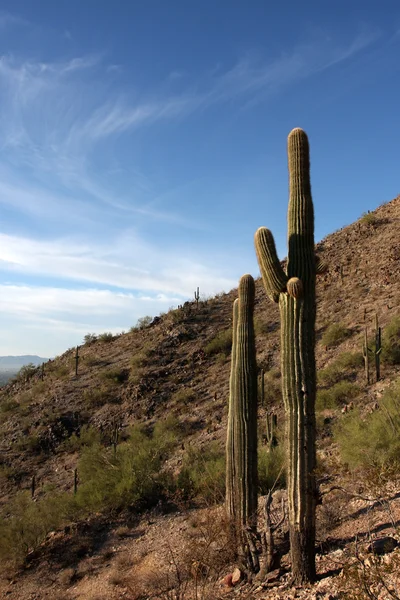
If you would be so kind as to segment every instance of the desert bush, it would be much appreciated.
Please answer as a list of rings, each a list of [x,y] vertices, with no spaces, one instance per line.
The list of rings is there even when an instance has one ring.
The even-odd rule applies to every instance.
[[[323,369],[318,371],[318,383],[324,385],[330,386],[333,385],[342,379],[353,376],[355,372],[363,365],[363,357],[361,352],[343,352],[338,358]]]
[[[33,363],[29,363],[29,364],[22,366],[18,373],[14,376],[13,380],[18,382],[22,382],[29,381],[34,374],[38,371],[38,367],[36,367]]]
[[[84,337],[84,343],[90,345],[97,341],[97,335],[93,333],[87,333]]]
[[[5,399],[0,405],[0,412],[6,413],[15,411],[15,410],[19,408],[19,403],[13,399]]]
[[[76,494],[76,502],[78,507],[85,512],[89,510],[117,510],[125,507],[134,506],[140,508],[152,505],[157,502],[164,491],[171,484],[167,473],[162,471],[162,467],[170,451],[177,441],[176,434],[171,423],[156,424],[152,435],[148,435],[138,426],[132,428],[129,437],[126,442],[119,444],[115,453],[112,448],[104,448],[96,443],[84,450],[78,465],[81,483]]]
[[[131,332],[144,329],[149,326],[152,321],[153,321],[153,317],[152,317],[148,315],[143,317],[142,317],[137,320],[136,325],[132,326],[130,329]]]
[[[364,212],[361,217],[360,220],[362,224],[369,225],[375,225],[379,222],[375,214],[373,213],[368,212]]]
[[[331,408],[336,408],[340,402],[342,403],[355,397],[360,393],[360,389],[356,384],[346,381],[340,381],[328,389],[319,390],[317,393],[316,406],[317,410],[321,410]]]
[[[110,332],[106,332],[99,334],[97,339],[101,342],[103,343],[107,343],[112,341],[114,338],[113,334]]]
[[[204,349],[204,352],[208,355],[213,355],[222,353],[227,356],[230,353],[232,344],[232,332],[231,328],[220,332],[211,340],[207,344]]]
[[[135,369],[144,367],[148,364],[150,351],[147,347],[143,347],[140,351],[135,353],[131,358],[130,363],[131,367]]]
[[[125,382],[128,376],[128,372],[123,369],[116,368],[112,368],[107,370],[100,373],[100,378],[110,383],[115,384],[121,384]]]
[[[64,494],[56,494],[46,497],[38,502],[32,502],[29,492],[21,492],[7,505],[8,518],[2,517],[0,521],[0,556],[3,562],[11,560],[21,562],[29,552],[36,549],[43,541],[48,533],[60,526],[68,512],[68,497]]]
[[[101,436],[99,430],[95,427],[87,425],[83,425],[78,433],[74,433],[65,441],[63,446],[66,451],[71,452],[75,452],[80,450],[84,447],[89,447],[95,444],[100,444]]]
[[[327,327],[322,337],[321,342],[323,346],[333,347],[337,346],[343,342],[350,334],[349,329],[340,323],[333,323]]]
[[[396,380],[385,392],[381,399],[379,409],[369,414],[363,419],[358,411],[354,411],[344,416],[334,429],[334,436],[339,445],[342,461],[348,464],[350,468],[360,467],[369,468],[388,468],[400,466],[400,380]]]
[[[52,374],[56,377],[61,379],[66,377],[69,373],[69,367],[68,369],[67,365],[57,365],[59,366],[55,366],[52,370]]]
[[[267,494],[270,489],[275,485],[276,488],[281,488],[285,486],[285,469],[284,465],[285,461],[285,453],[282,444],[270,449],[266,446],[259,446],[258,453],[258,471],[259,487],[262,495]]]
[[[201,448],[194,448],[190,447],[183,458],[182,467],[177,479],[177,485],[186,499],[195,499],[204,502],[208,505],[221,502],[224,498],[225,490],[225,454],[216,444],[212,443]]]
[[[390,365],[400,364],[400,316],[397,316],[384,328],[382,338],[383,336],[382,345],[382,361]]]
[[[190,388],[181,388],[181,389],[177,391],[172,395],[171,400],[173,402],[177,404],[182,404],[186,405],[190,401],[194,400],[195,396],[195,391]]]
[[[102,406],[111,400],[112,396],[112,392],[109,388],[101,386],[102,387],[98,387],[85,390],[83,394],[83,398],[85,402],[91,408],[97,408]]]

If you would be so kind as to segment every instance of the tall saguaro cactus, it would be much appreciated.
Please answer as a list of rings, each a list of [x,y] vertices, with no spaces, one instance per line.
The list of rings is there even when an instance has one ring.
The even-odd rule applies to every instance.
[[[257,375],[254,326],[253,320],[255,285],[251,275],[244,275],[239,282],[239,298],[235,301],[233,311],[233,326],[229,409],[226,453],[227,459],[226,482],[226,507],[228,515],[237,528],[239,552],[252,571],[258,570],[258,560],[253,548],[251,538],[248,534],[256,531],[257,493]]]
[[[307,135],[300,129],[294,129],[288,136],[289,192],[288,223],[288,258],[286,272],[282,268],[277,255],[273,236],[269,230],[263,227],[255,233],[255,246],[261,273],[267,295],[274,301],[279,303],[281,322],[281,359],[283,395],[286,417],[288,503],[292,572],[294,581],[299,584],[315,580],[315,519],[316,497],[315,467],[316,461],[315,438],[315,406],[316,384],[315,355],[315,318],[316,314],[315,281],[319,267],[314,252],[314,217],[309,170],[309,147]]]

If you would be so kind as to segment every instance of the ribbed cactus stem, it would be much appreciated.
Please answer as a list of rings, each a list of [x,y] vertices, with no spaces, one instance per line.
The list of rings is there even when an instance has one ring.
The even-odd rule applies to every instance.
[[[309,171],[309,148],[307,136],[301,129],[294,129],[288,137],[288,156],[290,183],[290,192],[288,214],[288,237],[287,294],[283,291],[278,295],[281,319],[281,352],[282,388],[286,417],[288,499],[292,573],[294,581],[300,584],[315,580],[315,518],[316,496],[315,469],[316,460],[315,441],[315,406],[316,384],[315,359],[315,320],[316,312],[315,295],[316,263],[314,249],[314,218]],[[262,274],[271,270],[271,260],[260,241],[259,229],[255,237],[256,250]],[[264,280],[271,281],[271,275],[263,275]],[[266,286],[266,293],[270,296],[270,285]]]
[[[234,484],[235,480],[234,475],[234,436],[233,432],[234,428],[234,413],[233,409],[234,403],[234,393],[233,395],[236,362],[237,334],[238,310],[240,301],[236,298],[233,304],[232,329],[232,340],[231,363],[231,367],[229,389],[229,404],[227,430],[226,453],[226,509],[228,516],[232,519],[236,518],[235,517]]]
[[[228,420],[227,449],[227,485],[226,506],[229,517],[233,520],[238,530],[242,555],[251,554],[246,551],[246,539],[245,530],[249,528],[256,531],[257,495],[257,372],[254,327],[253,321],[255,290],[254,280],[251,275],[244,275],[241,279],[239,285],[239,298],[234,309],[234,317],[233,345],[230,390],[230,400]]]

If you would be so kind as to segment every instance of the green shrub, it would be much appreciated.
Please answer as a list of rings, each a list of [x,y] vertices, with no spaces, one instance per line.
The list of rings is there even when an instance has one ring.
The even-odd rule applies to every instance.
[[[264,495],[275,485],[276,488],[283,488],[285,485],[285,470],[284,466],[285,460],[285,453],[282,444],[270,449],[266,446],[259,446],[258,453],[258,475],[260,492]]]
[[[64,444],[65,450],[69,452],[75,452],[80,450],[81,448],[93,446],[95,444],[100,444],[101,436],[99,430],[95,427],[87,425],[83,425],[80,430],[78,434],[74,433],[68,438]]]
[[[364,212],[362,215],[360,220],[362,224],[369,225],[375,225],[379,222],[375,214],[373,213],[368,212]]]
[[[144,329],[149,326],[152,321],[153,321],[153,317],[152,317],[148,315],[138,319],[136,325],[131,327],[130,331],[133,332],[135,331]]]
[[[323,346],[334,347],[340,345],[350,334],[350,330],[340,323],[333,323],[328,326],[324,333],[322,337],[321,342]]]
[[[29,363],[29,364],[22,366],[20,370],[18,372],[14,377],[14,381],[22,382],[29,381],[34,374],[38,371],[38,367],[36,367],[33,363]]]
[[[397,470],[400,465],[400,380],[398,380],[387,389],[380,402],[380,408],[362,419],[360,413],[356,411],[349,413],[342,418],[334,430],[334,436],[339,445],[342,461],[352,469],[356,467],[371,468],[379,468],[380,472],[385,468],[393,468]]]
[[[181,389],[177,391],[172,395],[171,400],[173,402],[177,404],[182,404],[186,405],[189,402],[194,400],[195,396],[195,392],[190,388],[181,388]]]
[[[106,387],[96,387],[84,391],[83,398],[90,408],[97,408],[102,406],[111,401],[112,397],[112,393],[110,389]]]
[[[363,357],[361,352],[343,352],[338,358],[323,369],[318,371],[318,382],[323,385],[332,385],[347,376],[352,376],[363,364]]]
[[[69,497],[65,494],[55,494],[46,497],[38,502],[32,502],[29,492],[20,492],[7,507],[10,518],[0,518],[0,559],[4,562],[11,560],[21,562],[28,553],[38,548],[49,532],[59,527],[69,512]]]
[[[382,337],[382,361],[390,365],[400,364],[400,316],[396,316],[383,330]]]
[[[84,336],[84,343],[90,345],[97,341],[97,335],[93,333],[89,333]]]
[[[6,413],[15,411],[15,410],[19,408],[19,403],[12,399],[6,399],[1,403],[0,408],[0,412]]]
[[[118,445],[116,454],[111,448],[104,448],[96,443],[89,447],[85,448],[78,465],[78,470],[81,482],[76,496],[76,503],[83,511],[116,510],[134,505],[141,507],[149,506],[157,502],[163,492],[169,484],[169,476],[163,472],[162,467],[170,451],[177,440],[176,434],[170,422],[156,424],[152,435],[148,435],[139,427],[132,428],[128,440]]]
[[[220,332],[205,346],[204,351],[207,355],[213,355],[222,353],[226,355],[230,354],[232,343],[232,332],[231,328]]]
[[[69,373],[69,368],[65,365],[59,365],[53,368],[51,373],[55,375],[55,377],[62,379],[66,377]]]
[[[100,378],[114,384],[122,384],[127,380],[128,374],[124,369],[112,368],[114,369],[109,369],[100,373]]]
[[[219,503],[224,500],[225,490],[225,454],[214,442],[207,446],[200,448],[192,448],[191,446],[184,456],[181,470],[178,476],[177,485],[187,499],[193,499],[195,498],[208,504],[213,503]]]
[[[360,392],[360,388],[356,384],[346,381],[340,381],[328,389],[320,390],[317,392],[316,409],[320,410],[337,407],[339,403],[342,403],[357,396]]]
[[[143,347],[142,349],[131,357],[130,364],[133,369],[141,368],[147,365],[149,361],[149,355],[150,351],[147,347]]]
[[[113,334],[110,332],[105,332],[103,333],[98,335],[98,338],[97,338],[100,342],[105,343],[111,342],[114,338]]]

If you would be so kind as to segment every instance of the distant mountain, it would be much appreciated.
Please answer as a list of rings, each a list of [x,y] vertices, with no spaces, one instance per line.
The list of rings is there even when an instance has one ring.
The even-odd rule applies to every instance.
[[[17,371],[23,366],[32,363],[36,366],[39,365],[48,360],[47,358],[40,357],[36,355],[23,355],[19,356],[0,356],[0,371]]]

